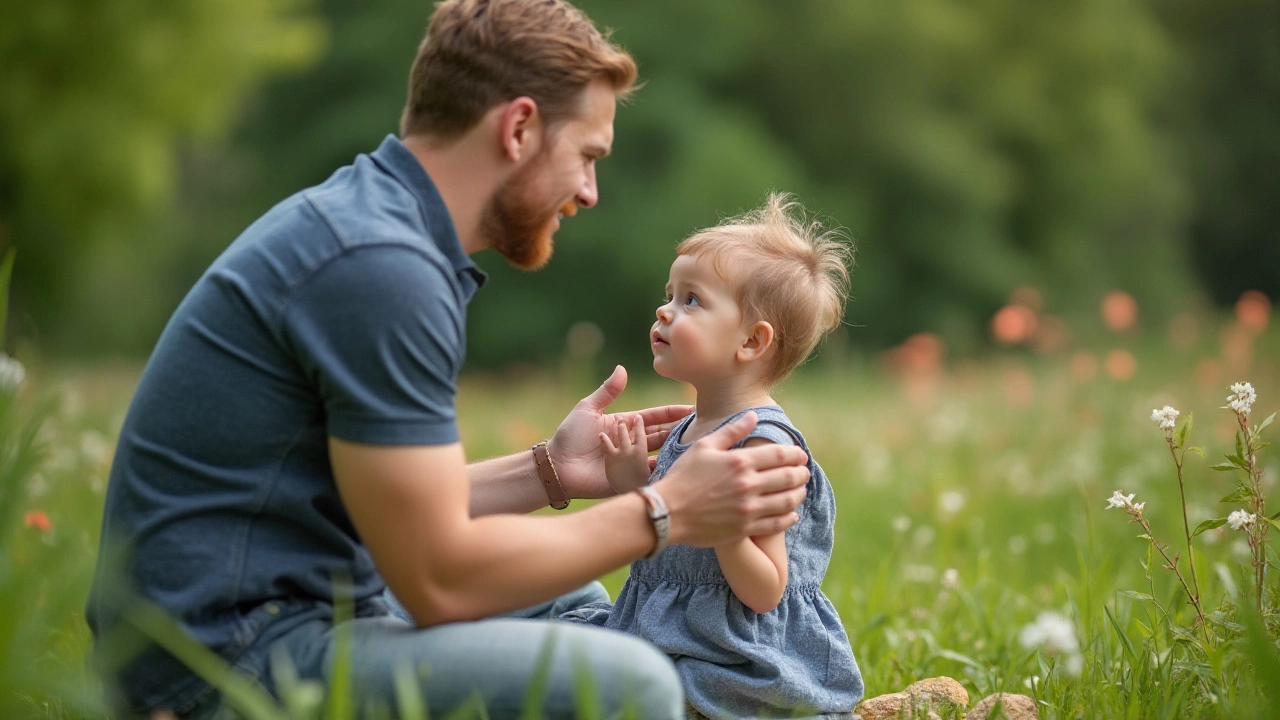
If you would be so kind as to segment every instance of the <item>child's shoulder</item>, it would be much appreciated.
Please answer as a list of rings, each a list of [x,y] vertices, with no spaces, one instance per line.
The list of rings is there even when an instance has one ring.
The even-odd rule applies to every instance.
[[[750,411],[756,413],[758,420],[757,425],[748,436],[747,440],[754,438],[760,438],[784,445],[795,445],[807,448],[804,438],[780,406],[776,405],[765,405],[745,409],[743,413]]]

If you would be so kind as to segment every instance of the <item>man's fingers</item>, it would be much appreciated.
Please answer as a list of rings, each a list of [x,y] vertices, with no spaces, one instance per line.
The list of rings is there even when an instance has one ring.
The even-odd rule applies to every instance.
[[[747,525],[747,536],[771,535],[782,532],[799,522],[799,517],[797,513],[792,512],[782,515],[777,515],[763,518],[753,521]]]
[[[808,455],[801,447],[775,444],[765,444],[740,449],[734,451],[747,459],[750,467],[762,471],[771,469],[806,465],[808,461]]]
[[[671,426],[694,410],[690,405],[669,405],[668,406],[654,407],[637,411],[647,427],[658,426]]]
[[[604,383],[592,393],[581,401],[596,411],[602,410],[613,402],[621,395],[627,384],[627,374],[624,366],[618,365]]]
[[[734,445],[747,437],[757,424],[758,418],[754,412],[749,411],[741,417],[698,440],[698,443],[704,443],[721,450],[728,450]]]
[[[790,489],[761,496],[757,510],[754,514],[759,518],[769,517],[782,515],[796,510],[803,502],[807,493],[806,487],[801,486]]]
[[[647,425],[646,429],[647,447],[647,451],[654,451],[660,449],[672,430],[671,426],[662,427],[657,429]]]

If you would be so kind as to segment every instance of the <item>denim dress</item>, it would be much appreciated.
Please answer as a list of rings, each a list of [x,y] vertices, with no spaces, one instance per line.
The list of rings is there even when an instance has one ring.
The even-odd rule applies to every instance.
[[[788,583],[778,607],[759,615],[736,598],[724,577],[713,549],[673,545],[654,558],[635,561],[616,602],[591,604],[563,618],[624,631],[651,642],[672,658],[682,681],[690,708],[710,718],[794,717],[798,713],[821,715],[850,713],[863,694],[863,682],[837,611],[820,588],[832,552],[835,511],[834,494],[823,472],[810,453],[807,498],[798,510],[800,521],[786,531]],[[809,448],[779,406],[752,407],[760,421],[749,437],[761,437],[777,443]],[[659,480],[691,445],[679,441],[696,414],[689,415],[674,428],[659,454],[649,483]]]

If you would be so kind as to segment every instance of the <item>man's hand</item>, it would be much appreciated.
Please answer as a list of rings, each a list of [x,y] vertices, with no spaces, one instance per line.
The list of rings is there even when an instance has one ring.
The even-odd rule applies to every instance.
[[[644,423],[640,415],[636,413],[629,423],[622,420],[616,421],[610,432],[602,432],[599,437],[603,447],[607,481],[614,492],[619,494],[640,488],[646,484],[650,475],[650,465],[648,455]]]
[[[599,435],[612,429],[618,421],[628,422],[638,416],[643,422],[646,432],[646,453],[660,448],[674,424],[693,410],[687,405],[672,405],[645,409],[640,411],[608,414],[603,411],[625,390],[627,379],[625,368],[618,366],[607,380],[593,393],[579,402],[559,426],[548,443],[548,449],[566,493],[572,498],[599,498],[612,496],[614,492],[606,479],[605,454]]]
[[[670,512],[670,542],[702,547],[718,545],[747,536],[771,535],[782,531],[798,522],[799,517],[794,511],[804,499],[808,480],[807,453],[799,447],[772,444],[734,449],[729,449],[749,434],[758,421],[754,412],[747,414],[697,441],[654,486],[665,500]]]

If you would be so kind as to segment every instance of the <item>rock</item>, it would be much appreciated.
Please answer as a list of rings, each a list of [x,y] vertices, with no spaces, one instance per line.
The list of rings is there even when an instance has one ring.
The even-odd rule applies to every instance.
[[[954,706],[962,710],[968,707],[969,699],[967,690],[958,682],[950,677],[942,676],[921,680],[911,684],[903,691],[914,700],[913,705],[918,706],[926,702],[931,708],[940,706],[944,704]]]
[[[864,700],[855,707],[855,713],[865,720],[893,720],[897,718],[900,711],[909,699],[906,693],[898,692],[878,696]]]
[[[946,706],[952,706],[960,710],[967,709],[969,699],[967,691],[960,683],[949,677],[936,677],[922,680],[909,685],[904,691],[879,696],[865,700],[854,709],[865,720],[897,720],[901,718],[924,718],[934,720],[939,717],[933,710]]]
[[[1033,699],[1025,695],[1015,694],[1002,694],[998,693],[990,695],[982,700],[965,716],[965,720],[1001,720],[1005,718],[1009,720],[1038,720],[1038,714],[1037,707]],[[1001,709],[993,712],[997,703],[1001,703]]]

